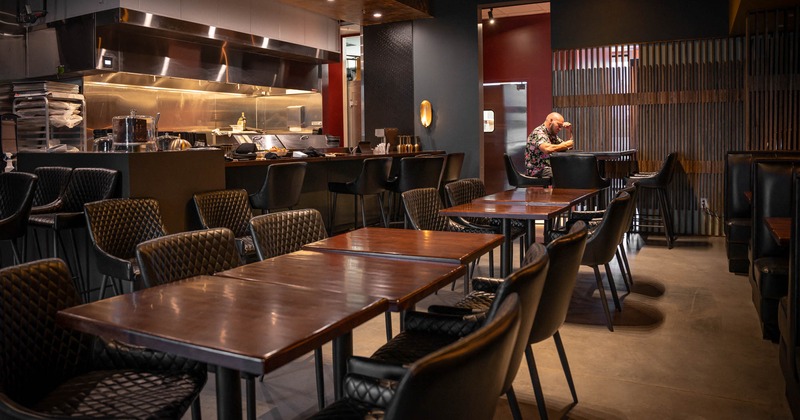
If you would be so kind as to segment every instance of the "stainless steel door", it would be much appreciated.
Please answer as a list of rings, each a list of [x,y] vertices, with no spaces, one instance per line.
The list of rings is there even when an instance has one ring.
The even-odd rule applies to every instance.
[[[510,187],[507,181],[503,159],[503,153],[508,153],[519,169],[524,167],[524,151],[527,135],[527,82],[510,82],[499,84],[484,84],[484,110],[493,112],[493,122],[484,121],[484,181],[488,193],[500,191]]]

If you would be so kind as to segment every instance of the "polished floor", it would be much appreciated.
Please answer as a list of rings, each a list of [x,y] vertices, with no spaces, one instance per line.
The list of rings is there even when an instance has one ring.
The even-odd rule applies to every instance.
[[[627,242],[635,284],[631,292],[622,298],[622,311],[615,313],[615,333],[606,329],[602,310],[591,269],[582,266],[566,324],[560,330],[569,359],[579,399],[577,405],[572,402],[552,340],[536,344],[534,349],[550,418],[593,419],[790,419],[791,415],[785,400],[776,344],[762,340],[746,277],[728,273],[723,238],[715,237],[680,238],[670,251],[662,239],[654,237],[646,240],[635,234]],[[270,374],[257,387],[257,414],[259,419],[286,420],[305,417],[317,410],[313,370],[313,355],[309,355]],[[355,354],[368,355],[385,341],[383,316],[354,331]],[[514,385],[525,418],[539,418],[524,359]],[[216,418],[213,374],[201,397],[204,419]],[[444,290],[419,305],[422,310],[430,304],[458,299],[459,293]],[[327,400],[332,400],[330,349],[328,345],[324,350],[326,360]],[[506,400],[499,398],[495,419],[511,419]],[[615,268],[620,292],[625,290]]]

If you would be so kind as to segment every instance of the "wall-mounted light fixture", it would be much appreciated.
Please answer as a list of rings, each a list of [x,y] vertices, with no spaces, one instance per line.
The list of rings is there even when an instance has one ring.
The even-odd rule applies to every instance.
[[[495,20],[493,16],[493,8],[490,8],[489,12],[488,13],[489,22],[490,24],[494,24],[495,22]]]
[[[432,108],[431,103],[427,100],[422,100],[420,107],[420,123],[426,128],[430,126],[432,122]]]

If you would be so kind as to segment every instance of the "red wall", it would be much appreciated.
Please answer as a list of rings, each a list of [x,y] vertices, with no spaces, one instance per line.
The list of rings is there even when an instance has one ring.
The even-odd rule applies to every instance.
[[[483,67],[485,83],[498,82],[525,81],[528,87],[528,132],[544,121],[546,115],[552,111],[552,62],[550,14],[532,15],[497,19],[493,25],[485,21],[483,27]]]
[[[345,141],[343,137],[344,127],[343,103],[344,99],[343,86],[343,61],[336,63],[331,63],[327,65],[327,78],[323,73],[322,84],[323,124],[323,133],[341,137],[343,142]]]

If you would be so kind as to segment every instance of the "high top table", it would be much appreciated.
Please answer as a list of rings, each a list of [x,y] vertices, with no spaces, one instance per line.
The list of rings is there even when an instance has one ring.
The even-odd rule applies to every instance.
[[[332,293],[265,282],[257,282],[217,276],[199,276],[70,308],[59,312],[56,317],[60,323],[76,330],[178,355],[217,366],[216,381],[218,419],[242,418],[240,371],[258,375],[270,372],[332,340],[334,348],[334,367],[341,373],[348,357],[352,352],[352,329],[387,310],[389,302],[385,299],[355,292]],[[297,276],[302,276],[303,270],[298,268]]]
[[[468,265],[486,253],[503,244],[503,236],[499,234],[485,234],[460,232],[426,231],[372,227],[367,227],[331,237],[305,245],[303,249],[322,252],[330,252],[381,256],[393,258],[463,264]],[[468,273],[465,273],[465,294],[468,290]]]

